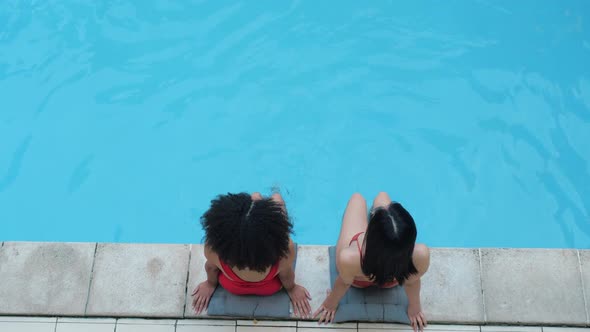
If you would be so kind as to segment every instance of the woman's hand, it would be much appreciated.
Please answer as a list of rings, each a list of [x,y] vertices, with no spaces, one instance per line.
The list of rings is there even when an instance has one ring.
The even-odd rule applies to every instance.
[[[410,320],[410,323],[414,331],[415,332],[419,331],[422,332],[427,325],[427,321],[423,312],[420,305],[409,305],[407,313]]]
[[[193,298],[193,302],[192,302],[194,310],[195,310],[196,314],[200,314],[202,311],[207,309],[210,299],[212,295],[215,290],[216,286],[211,285],[208,281],[204,281],[198,285],[195,289],[192,294]]]
[[[292,302],[293,307],[295,315],[304,318],[308,318],[311,313],[311,307],[308,301],[312,299],[308,291],[303,287],[299,285],[295,284],[295,286],[287,292]]]
[[[317,318],[319,315],[319,324],[325,323],[326,324],[333,322],[339,301],[335,301],[330,295],[330,289],[327,292],[327,297],[322,304],[318,310],[313,314],[313,318]]]

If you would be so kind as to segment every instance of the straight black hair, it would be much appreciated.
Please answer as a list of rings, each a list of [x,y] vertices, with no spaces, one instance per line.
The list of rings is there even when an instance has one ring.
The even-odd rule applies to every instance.
[[[253,201],[249,193],[230,194],[226,195],[220,195],[211,201],[211,206],[201,218],[201,223],[205,231],[205,242],[219,257],[222,261],[231,266],[240,269],[246,268],[257,271],[263,272],[269,267],[288,255],[290,234],[292,233],[292,224],[283,206],[270,198],[265,198]]]
[[[407,210],[400,204],[396,202],[392,202],[389,206],[374,209],[371,214],[364,241],[365,253],[361,263],[362,272],[369,277],[376,283],[380,285],[396,280],[401,285],[413,274],[418,273],[413,263],[412,258],[417,232],[414,220]]]

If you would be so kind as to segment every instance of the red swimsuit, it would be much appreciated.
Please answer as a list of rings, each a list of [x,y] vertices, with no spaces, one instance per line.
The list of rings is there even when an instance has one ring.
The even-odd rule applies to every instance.
[[[377,286],[377,284],[373,282],[369,281],[362,280],[358,280],[354,279],[352,284],[356,287],[359,288],[366,288],[372,286]],[[350,246],[355,240],[357,243],[357,248],[358,246],[360,256],[362,261],[363,258],[361,246],[360,245],[358,239],[359,236],[365,232],[361,232],[356,234],[355,234],[352,238],[349,244]],[[384,284],[379,287],[381,288],[391,288],[397,286],[398,284],[397,279],[392,281]]]
[[[282,288],[282,284],[278,276],[278,269],[279,263],[274,264],[267,275],[263,280],[256,282],[247,282],[238,277],[229,266],[220,260],[220,264],[223,269],[219,275],[218,280],[222,287],[232,294],[239,295],[253,295],[266,296],[271,295],[277,292]]]

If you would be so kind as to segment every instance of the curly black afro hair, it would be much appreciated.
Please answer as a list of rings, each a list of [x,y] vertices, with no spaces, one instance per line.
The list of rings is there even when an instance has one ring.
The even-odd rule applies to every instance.
[[[253,201],[249,193],[230,194],[226,195],[220,195],[211,201],[211,206],[201,218],[201,223],[205,231],[205,242],[219,257],[222,261],[231,266],[240,269],[249,268],[247,269],[263,272],[269,267],[288,255],[290,236],[293,226],[283,206],[270,198],[265,198]]]

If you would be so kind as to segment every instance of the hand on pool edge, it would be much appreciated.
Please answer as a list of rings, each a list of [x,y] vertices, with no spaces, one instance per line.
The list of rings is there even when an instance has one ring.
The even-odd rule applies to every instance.
[[[291,290],[287,291],[292,303],[294,314],[302,318],[308,318],[311,313],[311,307],[309,302],[311,299],[309,292],[302,286],[296,284]]]
[[[198,285],[195,289],[192,294],[193,298],[192,304],[196,314],[199,315],[202,311],[207,309],[211,297],[216,288],[207,281],[204,281]]]
[[[327,297],[322,304],[316,311],[312,316],[315,319],[320,315],[318,323],[319,324],[325,323],[326,324],[334,322],[335,314],[338,306],[337,302],[335,305],[331,303],[330,292],[328,289],[327,293]]]
[[[422,332],[427,326],[427,321],[423,312],[420,306],[415,307],[411,305],[409,305],[407,313],[410,320],[410,324],[415,332]]]

